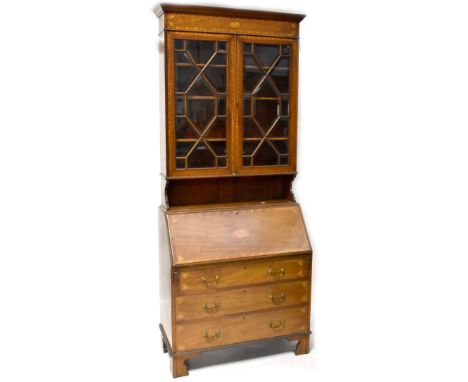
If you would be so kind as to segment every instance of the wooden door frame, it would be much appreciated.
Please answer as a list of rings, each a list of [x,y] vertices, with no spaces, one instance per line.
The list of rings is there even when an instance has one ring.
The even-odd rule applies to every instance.
[[[236,69],[235,62],[235,40],[233,35],[229,34],[206,33],[190,32],[180,32],[166,31],[165,55],[166,59],[166,122],[167,144],[167,172],[169,177],[206,176],[223,176],[233,174],[235,165],[234,144],[235,138],[234,134],[235,118],[235,73]],[[226,93],[227,110],[226,117],[226,130],[227,168],[205,168],[183,169],[176,169],[175,132],[175,76],[174,39],[200,40],[221,41],[227,41],[227,78],[226,82],[227,86]]]
[[[240,35],[236,37],[236,71],[237,76],[236,93],[236,107],[235,112],[236,116],[235,131],[236,150],[235,153],[235,164],[234,173],[239,174],[252,175],[257,174],[296,173],[297,151],[297,119],[298,71],[298,44],[297,39]],[[290,61],[290,86],[288,140],[289,164],[283,166],[277,165],[244,167],[242,163],[242,149],[243,143],[242,139],[243,127],[242,117],[243,99],[243,42],[271,44],[287,44],[291,45]]]

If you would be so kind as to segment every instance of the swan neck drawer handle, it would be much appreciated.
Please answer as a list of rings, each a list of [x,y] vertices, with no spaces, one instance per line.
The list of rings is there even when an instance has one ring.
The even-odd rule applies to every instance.
[[[220,331],[218,330],[216,330],[214,334],[215,335],[210,336],[206,330],[203,334],[203,336],[207,341],[211,341],[216,339],[219,338],[220,334]]]
[[[215,275],[215,277],[210,281],[204,276],[202,276],[201,281],[204,282],[207,287],[212,287],[216,286],[216,285],[219,281],[220,280],[220,276],[219,275]]]
[[[277,275],[282,279],[284,276],[286,272],[285,268],[281,268],[279,271],[275,271],[271,268],[270,267],[267,271],[269,275],[273,277]]]
[[[277,325],[274,324],[273,321],[270,321],[268,326],[274,330],[280,330],[284,328],[285,326],[285,322],[284,320],[280,320],[279,324]]]
[[[271,298],[272,303],[280,303],[284,301],[286,297],[285,293],[284,292],[280,292],[282,293],[278,296],[280,297],[275,297],[271,292],[269,295],[270,300]]]
[[[209,305],[206,303],[203,304],[203,309],[208,313],[216,312],[220,306],[220,303],[216,302],[211,306],[207,306]]]

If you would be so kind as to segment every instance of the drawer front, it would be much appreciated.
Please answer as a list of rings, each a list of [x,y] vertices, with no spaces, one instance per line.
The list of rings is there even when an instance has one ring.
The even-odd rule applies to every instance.
[[[308,268],[309,260],[305,257],[265,261],[249,262],[241,262],[220,266],[206,267],[180,271],[177,284],[179,294],[187,291],[200,293],[199,292],[213,291],[219,288],[230,287],[279,281],[284,280],[292,280],[305,277],[308,273]]]
[[[286,306],[308,303],[310,294],[310,281],[291,281],[293,282],[281,283],[252,287],[231,289],[226,291],[219,291],[198,295],[180,296],[176,297],[176,321],[188,320],[212,318],[227,314],[244,312]]]
[[[254,340],[305,332],[309,330],[308,315],[308,307],[301,307],[299,308],[280,309],[259,313],[251,313],[222,319],[176,325],[177,351],[183,351],[208,348]]]

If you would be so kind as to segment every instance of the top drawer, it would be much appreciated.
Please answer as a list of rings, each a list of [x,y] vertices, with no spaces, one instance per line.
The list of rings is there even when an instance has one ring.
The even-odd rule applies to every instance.
[[[193,268],[189,270],[181,270],[176,280],[177,291],[180,293],[191,292],[205,292],[222,288],[289,280],[300,279],[309,275],[310,257],[306,256],[301,257],[287,258],[252,262],[248,261],[237,262],[219,266]]]

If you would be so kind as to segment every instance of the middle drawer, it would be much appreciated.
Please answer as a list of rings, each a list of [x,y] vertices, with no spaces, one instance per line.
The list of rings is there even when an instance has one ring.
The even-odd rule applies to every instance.
[[[175,301],[176,321],[203,319],[221,316],[227,314],[245,312],[265,309],[282,306],[290,306],[309,302],[310,290],[310,281],[295,281],[291,282],[260,286],[234,289],[199,295],[183,296],[176,297]]]

